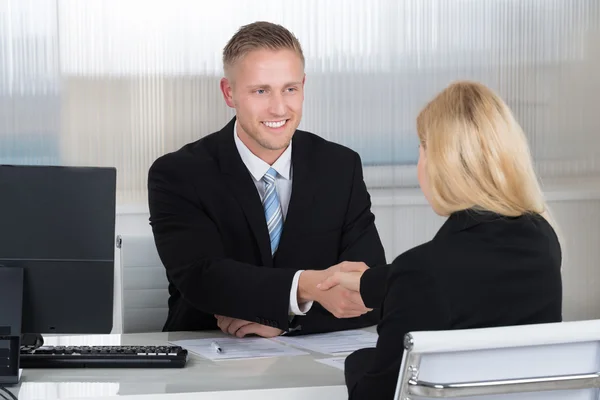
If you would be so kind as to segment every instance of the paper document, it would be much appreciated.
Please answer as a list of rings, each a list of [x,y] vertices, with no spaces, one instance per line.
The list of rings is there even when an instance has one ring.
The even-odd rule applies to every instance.
[[[344,366],[345,358],[347,357],[333,357],[335,358],[320,359],[316,359],[317,362],[339,369],[343,371],[344,370]]]
[[[229,337],[225,338],[199,339],[174,341],[171,344],[180,346],[191,352],[211,360],[245,359],[275,357],[305,355],[309,353],[263,338],[241,338]],[[221,351],[216,350],[217,346]]]
[[[369,332],[362,330],[349,330],[345,331],[317,334],[313,334],[295,337],[280,336],[273,339],[293,346],[321,353],[335,355],[339,353],[350,353],[362,348],[376,347],[378,336],[376,333]]]

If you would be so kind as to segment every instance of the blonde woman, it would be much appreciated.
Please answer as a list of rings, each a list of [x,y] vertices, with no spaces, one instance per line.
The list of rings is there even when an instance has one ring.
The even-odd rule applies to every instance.
[[[526,138],[505,103],[487,87],[474,82],[457,82],[445,89],[424,108],[417,118],[417,129],[420,141],[418,172],[419,184],[435,213],[449,217],[433,239],[398,256],[390,266],[370,269],[364,263],[342,263],[340,271],[319,285],[322,291],[337,285],[360,292],[366,307],[382,309],[382,319],[378,326],[379,338],[376,348],[359,350],[347,358],[345,372],[350,399],[393,399],[403,352],[403,336],[410,331],[461,329],[554,322],[562,320],[561,246],[554,230],[534,171]]]

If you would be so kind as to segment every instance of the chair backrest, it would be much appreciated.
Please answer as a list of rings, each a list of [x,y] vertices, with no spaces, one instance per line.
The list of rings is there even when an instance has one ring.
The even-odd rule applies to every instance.
[[[405,349],[395,396],[395,400],[449,398],[471,400],[514,400],[518,399],[573,400],[599,400],[600,388],[600,320],[580,321],[481,329],[428,332],[411,332],[404,337]]]
[[[123,333],[155,332],[161,331],[166,320],[168,312],[168,283],[165,269],[160,259],[152,236],[121,235],[117,236],[117,245],[120,249],[121,276],[122,326]]]

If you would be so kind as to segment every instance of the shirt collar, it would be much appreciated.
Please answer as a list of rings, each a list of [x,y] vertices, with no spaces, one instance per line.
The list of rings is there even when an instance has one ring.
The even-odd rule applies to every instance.
[[[234,126],[234,140],[238,151],[242,160],[253,177],[256,181],[260,181],[269,169],[272,168],[282,177],[287,180],[290,180],[291,159],[292,141],[286,149],[273,165],[270,165],[252,153],[237,135],[237,121]]]

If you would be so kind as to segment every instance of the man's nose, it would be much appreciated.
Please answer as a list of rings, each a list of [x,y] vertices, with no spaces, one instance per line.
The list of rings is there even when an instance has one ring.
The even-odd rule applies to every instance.
[[[273,114],[274,115],[280,116],[284,116],[286,111],[286,106],[285,101],[282,95],[278,93],[272,95],[270,100],[269,107],[269,112]]]

